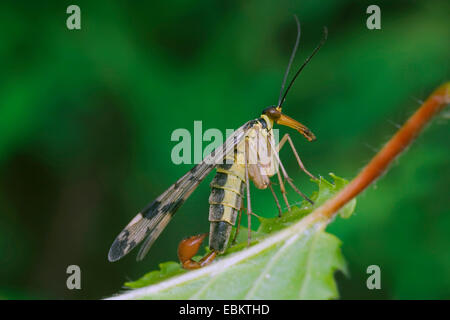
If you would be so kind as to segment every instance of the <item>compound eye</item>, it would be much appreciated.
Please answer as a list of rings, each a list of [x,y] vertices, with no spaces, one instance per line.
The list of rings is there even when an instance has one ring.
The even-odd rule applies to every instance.
[[[273,107],[269,107],[263,110],[263,114],[267,115],[270,118],[274,120],[280,118],[281,114],[281,112],[274,107],[272,106]]]

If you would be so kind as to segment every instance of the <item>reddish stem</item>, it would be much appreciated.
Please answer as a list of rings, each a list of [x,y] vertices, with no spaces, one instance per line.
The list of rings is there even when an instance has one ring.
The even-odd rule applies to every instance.
[[[356,177],[343,189],[334,197],[318,208],[315,214],[330,218],[341,208],[365,189],[386,171],[391,162],[415,139],[425,126],[437,114],[450,102],[450,82],[447,82],[435,90],[430,96],[397,132]]]

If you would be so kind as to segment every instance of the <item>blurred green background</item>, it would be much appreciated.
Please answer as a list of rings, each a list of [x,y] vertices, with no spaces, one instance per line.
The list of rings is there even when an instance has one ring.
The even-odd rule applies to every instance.
[[[306,166],[315,174],[327,176],[330,171],[351,180],[357,173],[436,86],[448,79],[449,38],[448,1],[376,1],[381,8],[382,30],[369,31],[366,27],[368,1],[205,1],[172,0],[147,2],[106,1],[2,2],[0,6],[0,59],[2,68],[0,83],[0,298],[71,299],[106,297],[118,292],[126,280],[134,279],[157,267],[157,263],[176,259],[177,244],[184,237],[209,230],[208,217],[209,176],[179,211],[142,263],[135,263],[135,251],[119,262],[108,263],[107,254],[112,241],[135,214],[193,166],[171,163],[171,133],[178,128],[193,130],[194,120],[203,120],[203,128],[236,128],[248,120],[258,117],[262,109],[277,102],[279,89],[296,34],[293,13],[297,14],[302,24],[302,38],[294,66],[298,67],[321,39],[323,25],[329,26],[329,40],[300,76],[287,98],[284,111],[313,130],[319,140],[310,143],[288,128],[281,128],[281,133],[290,132]],[[343,241],[343,251],[349,265],[350,278],[337,274],[340,296],[345,299],[410,299],[450,298],[450,242],[448,121],[441,116],[417,140],[384,177],[359,197],[356,213],[350,220],[337,219],[328,229]],[[294,158],[287,148],[280,153],[288,171],[303,191],[311,192],[315,187],[298,169]],[[252,190],[255,212],[268,217],[278,212],[269,191]],[[80,265],[82,273],[82,291],[66,289],[66,267],[72,264]],[[382,274],[382,289],[371,291],[366,288],[366,268],[373,264],[380,265]],[[81,7],[82,30],[71,31],[66,28],[66,9],[72,3]],[[288,195],[292,201],[300,200],[293,192]]]

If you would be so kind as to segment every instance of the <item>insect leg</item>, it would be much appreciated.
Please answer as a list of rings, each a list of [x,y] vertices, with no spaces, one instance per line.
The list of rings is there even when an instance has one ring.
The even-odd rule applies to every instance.
[[[246,182],[247,202],[247,207],[248,227],[248,246],[250,246],[251,236],[251,215],[252,211],[251,207],[250,190],[249,175],[248,171],[249,153],[249,146],[248,137],[246,137],[245,140],[245,174]]]
[[[178,248],[178,256],[181,263],[184,269],[197,269],[201,267],[205,266],[209,264],[213,261],[217,254],[214,250],[208,254],[199,261],[198,262],[193,260],[192,259],[199,250],[200,246],[204,239],[208,234],[206,233],[204,234],[198,235],[190,237],[181,241]]]
[[[281,207],[278,199],[273,189],[272,184],[271,182],[269,185],[270,191],[271,189],[272,194],[274,197],[279,213],[279,217],[281,217],[282,213]]]
[[[288,175],[279,157],[278,153],[274,153],[275,156],[279,164],[283,175],[286,180],[289,184],[294,190],[295,191],[306,200],[312,204],[314,204],[315,203],[304,194],[293,184],[292,180]],[[279,180],[281,181],[281,179],[279,176]]]
[[[243,208],[241,208],[240,212],[239,210],[238,221],[236,229],[232,242],[233,246],[236,242],[237,236],[239,232],[240,228],[242,214]]]
[[[306,200],[313,205],[314,205],[314,202],[297,188],[293,183],[291,178],[287,176],[286,175],[286,179],[293,189],[302,197]]]
[[[277,174],[278,179],[280,186],[280,190],[281,190],[284,201],[285,202],[289,212],[290,210],[291,212],[291,208],[288,201],[286,194],[286,190],[279,171],[278,169]]]
[[[291,138],[289,134],[287,132],[280,141],[279,145],[278,146],[278,151],[280,151],[284,145],[286,141],[288,141],[290,145],[295,157],[296,157],[298,164],[301,169],[302,170],[312,178],[315,180],[318,180],[318,178],[316,177],[307,170],[298,154]]]

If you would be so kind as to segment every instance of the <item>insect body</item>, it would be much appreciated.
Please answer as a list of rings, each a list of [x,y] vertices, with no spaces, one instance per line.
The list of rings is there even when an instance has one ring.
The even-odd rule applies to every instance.
[[[246,168],[245,164],[247,163],[249,177],[259,189],[263,189],[267,188],[270,182],[269,178],[277,172],[278,166],[276,160],[270,152],[270,146],[276,144],[272,133],[272,129],[269,125],[271,121],[265,116],[250,123],[246,132],[245,139],[236,145],[233,153],[225,156],[225,163],[217,166],[217,173],[211,183],[211,194],[209,200],[210,207],[209,212],[210,229],[209,248],[221,254],[226,249],[230,235],[231,229],[235,224],[238,212],[241,208],[247,179],[246,174]],[[245,149],[246,145],[250,147],[248,161],[244,158],[246,154]],[[259,156],[264,159],[258,159]]]
[[[236,221],[238,212],[241,208],[245,187],[245,171],[240,164],[226,164],[217,166],[217,173],[211,184],[211,192],[209,200],[210,207],[209,211],[210,231],[209,245],[210,249],[220,253],[224,252],[227,247],[232,227]]]
[[[211,262],[217,254],[223,253],[227,248],[232,227],[236,222],[238,215],[242,210],[245,195],[248,221],[248,243],[250,243],[251,230],[250,225],[252,214],[250,192],[250,180],[259,189],[270,188],[275,199],[280,213],[281,209],[270,182],[272,176],[277,175],[281,191],[286,205],[290,209],[287,199],[283,179],[298,193],[308,201],[312,203],[292,182],[281,162],[278,152],[285,143],[289,142],[301,169],[314,178],[304,167],[289,136],[285,135],[278,145],[275,145],[273,127],[274,123],[294,128],[310,141],[315,139],[314,134],[302,124],[282,113],[282,105],[288,92],[299,73],[324,42],[326,38],[326,28],[323,40],[299,69],[282,96],[287,75],[298,45],[300,34],[300,26],[296,17],[298,32],[297,38],[283,82],[277,106],[273,106],[265,109],[260,118],[247,122],[229,136],[223,145],[217,148],[190,170],[136,216],[117,237],[111,246],[108,257],[109,261],[116,261],[124,256],[145,239],[136,259],[141,260],[147,253],[151,246],[171,219],[175,213],[196,188],[203,179],[216,167],[217,172],[211,183],[209,218],[210,223],[209,242],[210,253],[198,262],[191,259],[196,253],[206,234],[191,237],[182,241],[179,246],[178,255],[183,266],[188,269],[198,268]]]

